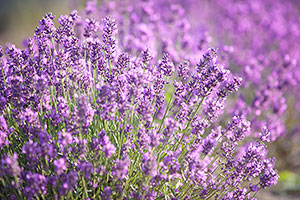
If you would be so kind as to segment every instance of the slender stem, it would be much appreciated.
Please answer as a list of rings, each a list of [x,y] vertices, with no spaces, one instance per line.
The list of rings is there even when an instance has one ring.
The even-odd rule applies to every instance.
[[[108,65],[109,63],[109,68],[110,76],[112,73],[112,69],[110,68],[112,68],[111,64],[111,60],[109,58]]]
[[[177,144],[175,142],[174,145],[173,144],[172,148],[176,145],[176,150],[180,144],[181,144],[183,140],[186,135],[186,133],[188,129],[189,126],[197,113],[201,106],[206,96],[204,96],[198,105],[198,106],[193,114],[191,118],[188,122],[182,134],[182,136],[178,143]]]
[[[163,124],[169,110],[169,107],[174,97],[175,89],[172,95],[172,96],[169,101],[166,109],[163,117],[158,130],[157,133],[159,133],[162,127],[162,123]]]
[[[82,175],[81,178],[83,189],[83,193],[84,199],[87,199],[88,198],[88,194],[86,184],[84,177],[84,175]]]
[[[186,126],[185,130],[188,129],[188,128],[193,120],[195,116],[199,110],[205,98],[205,95],[200,102],[198,106],[193,114],[191,118],[188,122],[187,126]]]
[[[4,82],[5,86],[6,88],[7,86],[7,84],[5,76],[3,67],[1,61],[0,59],[0,61],[1,69]]]

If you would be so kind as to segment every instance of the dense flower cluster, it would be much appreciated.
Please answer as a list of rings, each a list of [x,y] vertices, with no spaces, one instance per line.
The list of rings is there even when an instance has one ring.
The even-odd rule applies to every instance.
[[[289,0],[284,3],[280,0],[273,1],[269,0],[264,1],[256,0],[251,1],[235,0],[218,0],[208,1],[186,0],[157,0],[131,1],[116,0],[112,1],[102,1],[100,6],[96,8],[96,1],[88,4],[93,6],[93,12],[86,12],[86,14],[96,16],[109,14],[120,20],[119,31],[125,36],[121,38],[119,46],[132,54],[139,55],[130,45],[137,47],[146,44],[152,48],[154,58],[161,53],[168,53],[172,61],[177,65],[183,60],[189,61],[194,67],[197,63],[199,58],[195,55],[203,54],[207,47],[214,46],[219,48],[219,60],[235,74],[243,78],[243,85],[237,97],[230,98],[230,102],[226,107],[224,115],[219,121],[226,120],[233,115],[244,115],[251,123],[252,135],[257,138],[264,127],[270,130],[270,136],[271,142],[280,139],[276,144],[281,141],[287,142],[292,137],[297,142],[300,128],[299,95],[299,69],[300,57],[298,49],[300,27],[298,22],[300,13],[298,2],[293,0]],[[286,149],[288,145],[283,145],[284,151],[295,152],[291,149]],[[139,32],[141,26],[143,31]],[[293,159],[289,160],[294,163]]]
[[[299,18],[299,9],[298,2],[294,1],[287,1],[283,3],[279,0],[272,1],[270,0],[263,1],[255,0],[251,1],[233,0],[214,0],[205,4],[200,1],[189,0],[188,2],[179,0],[178,3],[184,6],[186,10],[189,10],[189,17],[199,19],[195,27],[204,27],[215,39],[219,49],[225,52],[222,61],[244,78],[244,84],[243,91],[239,96],[235,105],[232,109],[231,113],[246,115],[251,122],[253,129],[258,130],[266,126],[272,133],[270,138],[273,142],[279,137],[299,133],[299,98],[299,68],[300,55],[296,44],[299,42],[300,27],[298,22]],[[200,18],[198,8],[205,6]]]
[[[245,115],[251,122],[251,127],[254,131],[253,136],[258,137],[257,133],[266,126],[271,132],[271,140],[275,141],[278,137],[297,133],[299,129],[299,120],[290,120],[286,124],[287,118],[300,119],[300,112],[289,112],[288,106],[299,110],[297,100],[299,96],[299,69],[298,65],[300,58],[296,45],[299,38],[300,27],[297,22],[299,13],[294,1],[289,1],[283,5],[280,0],[272,1],[239,1],[233,0],[227,1],[219,0],[209,1],[182,0],[126,1],[121,0],[109,1],[102,1],[101,6],[97,7],[97,1],[93,0],[87,3],[86,16],[99,18],[110,14],[119,21],[119,48],[134,55],[139,56],[147,44],[153,51],[153,56],[159,60],[161,54],[167,53],[169,59],[177,65],[183,60],[182,67],[187,66],[188,62],[195,66],[199,59],[197,55],[204,54],[206,49],[212,44],[221,50],[220,61],[243,78],[243,88],[236,101],[231,108],[226,109],[226,115]],[[181,67],[177,70],[181,73]],[[202,12],[198,13],[200,8]]]
[[[172,15],[168,12],[155,13],[156,5],[151,1],[139,1],[134,5],[122,0],[117,7],[115,2],[103,2],[103,6],[98,9],[95,0],[87,3],[84,17],[80,18],[76,10],[58,19],[58,27],[54,26],[54,16],[49,13],[40,21],[33,38],[26,39],[24,50],[9,44],[4,50],[0,49],[1,62],[0,95],[0,180],[0,196],[5,199],[33,199],[37,198],[50,199],[163,199],[253,199],[257,191],[276,184],[278,176],[274,166],[275,160],[267,157],[267,142],[273,140],[273,130],[267,125],[262,128],[255,126],[255,130],[261,130],[259,136],[252,141],[251,122],[247,120],[248,113],[237,112],[229,118],[222,117],[228,96],[238,90],[242,84],[242,78],[235,76],[219,62],[217,49],[207,47],[210,39],[207,33],[191,42],[192,33],[184,8],[177,4],[171,6]]]

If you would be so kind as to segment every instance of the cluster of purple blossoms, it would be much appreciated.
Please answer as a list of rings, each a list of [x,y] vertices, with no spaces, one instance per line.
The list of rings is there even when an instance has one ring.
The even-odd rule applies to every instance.
[[[299,97],[299,67],[300,55],[298,49],[297,42],[299,41],[300,27],[297,22],[299,18],[299,11],[297,2],[291,0],[287,1],[283,4],[280,0],[271,1],[271,0],[262,1],[256,0],[251,1],[233,0],[214,0],[207,3],[192,0],[188,1],[184,1],[178,0],[177,3],[183,7],[186,12],[186,16],[192,19],[198,18],[193,27],[193,28],[198,29],[202,28],[209,32],[211,36],[215,41],[218,48],[224,53],[221,55],[222,63],[224,63],[243,78],[243,87],[236,101],[233,105],[232,109],[227,109],[228,114],[239,115],[245,115],[251,122],[251,128],[257,132],[266,127],[270,130],[271,134],[270,139],[273,141],[280,137],[292,137],[298,133],[299,125],[299,104],[297,100]],[[198,10],[203,7],[207,8],[199,14]],[[165,1],[168,6],[172,1]],[[257,133],[254,137],[259,137]]]
[[[192,30],[184,9],[180,4],[174,4],[166,11],[167,4],[157,5],[150,1],[139,1],[136,5],[122,0],[118,6],[112,1],[104,1],[100,9],[96,7],[96,0],[87,3],[85,15],[81,19],[75,11],[58,19],[58,27],[53,26],[55,17],[51,14],[46,14],[35,31],[34,38],[27,39],[24,49],[19,49],[12,45],[8,45],[4,53],[0,51],[1,76],[0,81],[0,180],[0,197],[4,199],[61,199],[163,199],[253,199],[257,191],[276,184],[278,176],[274,166],[274,159],[267,158],[267,147],[264,143],[272,141],[272,131],[267,124],[260,130],[261,134],[253,142],[251,124],[244,113],[236,113],[226,125],[222,118],[228,97],[239,90],[243,79],[234,75],[219,62],[217,48],[206,48],[210,39],[206,32],[199,38],[191,40]],[[243,142],[248,146],[241,151]],[[154,12],[161,5],[161,12]],[[116,19],[106,14],[116,15]],[[99,18],[103,17],[103,27]],[[281,112],[278,105],[276,112]]]

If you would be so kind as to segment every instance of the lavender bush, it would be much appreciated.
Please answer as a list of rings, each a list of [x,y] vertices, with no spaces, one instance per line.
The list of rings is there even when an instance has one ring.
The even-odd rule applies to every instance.
[[[251,122],[252,136],[258,138],[262,128],[267,127],[271,134],[271,141],[276,141],[276,146],[270,144],[273,154],[275,150],[279,154],[284,151],[299,158],[299,154],[286,143],[290,141],[298,141],[300,127],[299,96],[299,66],[300,60],[298,47],[300,28],[298,21],[300,14],[298,2],[293,0],[283,2],[279,0],[273,1],[261,1],[257,0],[249,1],[233,0],[225,1],[221,0],[205,1],[186,0],[142,1],[134,1],[118,0],[110,1],[102,0],[98,2],[94,0],[89,2],[84,14],[89,17],[96,17],[107,15],[112,15],[119,20],[120,39],[119,48],[138,56],[137,48],[142,50],[145,44],[154,49],[154,56],[167,52],[175,65],[179,65],[182,60],[188,60],[192,67],[196,65],[200,54],[204,54],[207,48],[213,46],[219,49],[219,61],[235,74],[243,78],[243,84],[239,93],[232,95],[226,107],[225,112],[218,120],[224,122],[229,120],[230,116],[243,115]],[[292,155],[284,169],[296,169],[300,166],[295,164],[295,160]],[[287,162],[280,158],[279,166]]]
[[[212,46],[216,46],[221,50],[219,58],[227,67],[244,80],[242,89],[234,103],[227,107],[223,120],[228,120],[231,115],[244,115],[250,121],[254,136],[259,137],[259,131],[266,126],[271,132],[271,140],[275,141],[278,137],[290,136],[299,132],[299,124],[300,114],[297,100],[299,96],[299,64],[300,57],[297,46],[300,27],[297,22],[299,14],[299,9],[296,2],[291,0],[283,4],[280,0],[272,1],[242,1],[236,0],[224,1],[220,0],[208,1],[182,0],[148,1],[125,1],[121,0],[109,1],[102,0],[97,7],[97,1],[88,1],[84,16],[97,18],[111,15],[119,21],[119,48],[134,55],[138,56],[146,44],[154,50],[154,58],[166,52],[170,55],[170,59],[178,66],[183,59],[189,61],[194,67],[200,58],[196,55],[204,54],[206,49]]]
[[[85,10],[87,18],[80,18],[76,11],[58,19],[59,27],[54,26],[54,17],[50,12],[40,21],[33,38],[26,38],[24,50],[9,44],[1,54],[0,105],[1,109],[0,122],[0,159],[0,194],[3,199],[209,199],[253,199],[258,191],[276,184],[278,176],[274,166],[275,159],[267,157],[267,143],[272,140],[272,133],[266,125],[261,129],[258,137],[252,138],[251,124],[243,114],[237,113],[229,118],[224,116],[224,110],[228,96],[238,90],[242,83],[242,79],[234,75],[217,60],[218,51],[213,48],[206,48],[210,38],[204,33],[202,39],[193,44],[189,41],[189,24],[180,5],[171,7],[177,12],[175,18],[166,15],[156,16],[153,10],[155,6],[145,0],[139,14],[132,6],[117,7],[129,10],[113,10],[120,13],[117,21],[109,15],[99,22],[95,5],[91,1]],[[105,15],[115,6],[113,2],[103,7]],[[175,31],[179,26],[182,31]],[[176,42],[169,42],[176,37]],[[159,40],[168,36],[167,40]],[[167,31],[173,27],[174,31]],[[120,28],[118,33],[117,23]]]

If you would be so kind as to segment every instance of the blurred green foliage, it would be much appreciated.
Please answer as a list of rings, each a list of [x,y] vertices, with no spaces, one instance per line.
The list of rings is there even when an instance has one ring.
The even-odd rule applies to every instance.
[[[36,26],[38,25],[38,21],[43,17],[45,13],[50,12],[57,16],[64,14],[68,14],[70,11],[76,7],[76,0],[0,0],[0,45],[4,46],[5,44],[9,43],[13,43],[20,47],[24,38],[28,37],[32,37]]]
[[[279,180],[279,184],[281,185],[280,192],[286,193],[293,194],[299,193],[300,195],[300,175],[290,171],[285,170],[287,171],[283,171],[279,172],[280,177]]]

